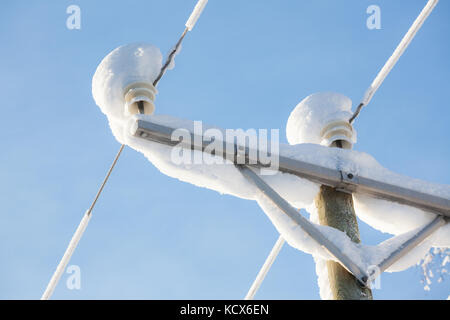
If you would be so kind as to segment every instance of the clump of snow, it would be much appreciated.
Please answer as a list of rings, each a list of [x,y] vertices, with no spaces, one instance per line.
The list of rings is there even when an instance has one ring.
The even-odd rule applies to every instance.
[[[434,219],[435,215],[424,211],[397,203],[373,198],[365,195],[357,194],[353,194],[354,206],[359,218],[374,228],[384,232],[397,235],[417,228],[430,222]]]
[[[163,173],[171,177],[202,187],[214,190],[222,194],[227,194],[246,199],[255,200],[256,198],[257,190],[240,172],[229,159],[224,161],[222,157],[210,155],[212,161],[208,164],[202,162],[198,164],[194,162],[190,163],[180,163],[178,164],[171,160],[172,147],[153,142],[132,136],[128,132],[138,118],[169,126],[190,130],[194,127],[193,121],[181,120],[165,115],[133,115],[130,119],[123,134],[125,143],[143,154]],[[263,175],[262,178],[293,206],[297,208],[301,208],[312,203],[319,189],[319,185],[305,179],[286,173],[278,172],[274,175]],[[201,159],[203,153],[197,150],[187,151],[192,153],[191,159]],[[207,125],[203,125],[205,129],[212,128]]]
[[[372,198],[365,195],[357,194],[353,194],[355,210],[359,218],[374,228],[380,231],[396,235],[402,234],[418,228],[429,223],[435,218],[435,214],[401,204],[393,202]],[[436,231],[433,243],[433,247],[450,247],[450,224],[447,224]]]
[[[177,55],[179,55],[182,49],[182,44],[180,44],[177,49],[175,45],[170,51],[170,52],[174,52],[173,56],[171,60],[168,65],[167,69],[170,70],[174,69],[175,67],[175,59]]]
[[[331,288],[329,280],[329,276],[327,266],[327,260],[319,257],[317,256],[313,256],[313,258],[315,262],[315,269],[317,277],[317,282],[319,287],[319,291],[320,297],[323,300],[332,300],[334,299]]]
[[[322,258],[317,255],[312,255],[315,262],[315,269],[317,277],[317,281],[319,289],[319,293],[322,300],[333,300],[333,296],[330,284],[328,271],[327,264],[327,260]],[[315,204],[311,204],[306,210],[310,215],[310,221],[316,224],[319,224],[319,216]]]
[[[422,279],[421,281],[424,285],[424,290],[429,291],[433,283],[433,280],[437,279],[436,282],[440,283],[448,276],[449,272],[448,268],[450,264],[450,250],[446,248],[434,248],[428,252],[425,256],[418,264],[422,271]]]
[[[92,81],[92,93],[95,101],[102,111],[108,118],[111,129],[117,140],[122,143],[124,143],[123,128],[130,116],[125,107],[124,92],[125,87],[134,82],[147,82],[152,83],[158,75],[162,65],[162,55],[159,48],[149,44],[141,43],[135,43],[116,48],[103,59],[97,68]]]
[[[322,131],[327,124],[331,121],[349,119],[352,115],[351,109],[352,101],[347,97],[338,93],[326,92],[313,94],[301,101],[292,112],[288,119],[286,129],[287,139],[290,144],[308,143],[319,144],[322,142]],[[356,141],[356,134],[354,131],[353,140],[354,144]]]

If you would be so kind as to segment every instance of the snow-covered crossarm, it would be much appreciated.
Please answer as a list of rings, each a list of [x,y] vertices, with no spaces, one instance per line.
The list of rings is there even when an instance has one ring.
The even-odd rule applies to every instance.
[[[444,216],[450,217],[450,199],[448,198],[395,184],[378,180],[371,177],[367,177],[347,169],[340,170],[300,159],[298,156],[289,156],[290,151],[286,152],[281,146],[278,161],[278,170],[285,173],[289,173],[311,181],[337,188],[343,191],[364,195],[380,199],[396,202]],[[136,137],[163,144],[173,146],[181,142],[172,139],[172,134],[179,128],[171,125],[158,123],[147,118],[135,120],[130,133]],[[257,167],[267,167],[267,164],[261,162],[259,158],[259,152],[252,152],[248,147],[234,144],[230,147],[230,142],[222,141],[223,147],[223,157],[235,163],[238,156],[246,158],[246,164]],[[189,130],[191,137],[190,141],[180,143],[183,147],[208,152],[209,140],[195,134]],[[353,152],[348,150],[337,150],[334,152]],[[321,150],[315,149],[315,153]]]

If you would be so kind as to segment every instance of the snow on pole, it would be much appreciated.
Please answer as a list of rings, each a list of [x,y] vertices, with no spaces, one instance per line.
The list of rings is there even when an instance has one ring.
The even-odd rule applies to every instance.
[[[429,0],[424,8],[416,19],[395,50],[366,91],[360,105],[358,109],[350,120],[351,123],[356,117],[363,106],[365,106],[369,104],[372,98],[383,82],[407,48],[430,14],[437,4],[439,0]]]
[[[190,16],[185,25],[188,30],[191,31],[194,27],[201,14],[205,7],[208,1],[209,0],[199,0],[196,5],[193,11]]]
[[[262,267],[254,281],[245,298],[245,300],[253,300],[255,295],[259,289],[267,274],[278,255],[285,242],[284,238],[280,235],[269,255],[265,261]]]
[[[48,300],[51,296],[67,266],[67,265],[71,258],[91,218],[91,214],[90,210],[87,210],[84,215],[69,244],[60,262],[57,267],[55,272],[52,277],[46,289],[41,298],[41,300]]]

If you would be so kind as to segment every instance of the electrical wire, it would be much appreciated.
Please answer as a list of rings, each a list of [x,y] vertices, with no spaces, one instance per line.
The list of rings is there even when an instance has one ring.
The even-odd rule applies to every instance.
[[[350,123],[352,123],[360,113],[362,108],[368,105],[376,92],[384,81],[387,76],[393,68],[405,51],[415,36],[422,26],[425,21],[431,13],[439,1],[440,0],[429,0],[424,8],[414,22],[397,47],[391,56],[377,75],[369,87],[366,91],[364,96],[356,111],[349,120]]]
[[[271,251],[265,261],[253,283],[247,294],[244,299],[247,300],[253,300],[255,295],[259,289],[268,272],[273,264],[285,242],[284,238],[280,235]]]

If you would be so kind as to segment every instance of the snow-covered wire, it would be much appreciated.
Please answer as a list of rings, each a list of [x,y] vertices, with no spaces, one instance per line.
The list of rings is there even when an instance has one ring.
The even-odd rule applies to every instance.
[[[278,255],[282,247],[285,242],[284,238],[280,235],[274,246],[271,251],[264,263],[247,294],[245,297],[245,300],[253,300],[255,295],[260,287],[267,274]]]
[[[196,5],[193,11],[190,16],[185,25],[188,30],[191,31],[194,27],[199,18],[203,11],[208,1],[209,0],[199,0]]]
[[[357,109],[353,115],[349,120],[351,124],[359,114],[363,106],[367,106],[370,102],[372,98],[390,72],[407,48],[430,14],[437,4],[439,0],[429,0],[424,8],[414,22],[397,47],[366,91],[362,100]]]
[[[88,210],[86,211],[66,250],[51,279],[47,286],[47,287],[40,300],[48,300],[51,296],[67,266],[67,265],[85,230],[89,222],[91,215]]]
[[[91,217],[91,213],[112,172],[124,148],[124,145],[121,146],[98,191],[91,205],[84,215],[69,244],[65,252],[52,277],[44,293],[41,298],[41,300],[48,300],[51,296],[59,281],[68,263],[82,236],[86,229]]]

